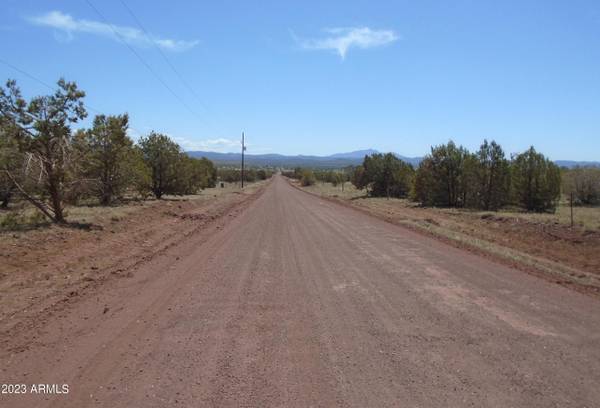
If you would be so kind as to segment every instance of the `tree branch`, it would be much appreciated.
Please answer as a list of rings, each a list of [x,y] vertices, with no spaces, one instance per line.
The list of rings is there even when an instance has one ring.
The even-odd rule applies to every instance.
[[[16,180],[9,170],[3,170],[17,189],[21,194],[37,208],[47,217],[53,222],[57,222],[56,218],[51,214],[50,210],[46,207],[44,203],[36,199],[32,196],[27,193],[23,188]]]

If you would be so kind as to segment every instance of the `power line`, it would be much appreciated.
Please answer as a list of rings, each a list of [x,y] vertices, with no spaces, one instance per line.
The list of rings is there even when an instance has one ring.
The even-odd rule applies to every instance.
[[[55,91],[58,89],[56,87],[51,85],[26,71],[18,67],[7,61],[0,58],[0,63],[5,65],[17,72],[18,72],[32,80],[36,82],[53,91]],[[97,114],[103,114],[103,112],[93,107],[86,103],[83,103],[84,107],[88,110],[95,112]],[[141,135],[142,132],[131,126],[127,126],[132,130]]]
[[[203,101],[195,90],[190,85],[181,74],[167,56],[157,44],[133,11],[126,3],[124,0],[120,0],[121,3],[142,31],[148,40],[159,53],[166,63],[175,74],[183,85],[195,98],[207,113],[211,113],[209,108]],[[224,137],[222,133],[211,124],[207,119],[203,121],[219,134],[219,135]]]
[[[165,61],[176,75],[182,83],[196,98],[206,111],[210,110],[203,102],[199,96],[195,91],[183,77],[159,46],[156,43],[152,38],[152,37],[141,22],[133,12],[131,8],[126,4],[124,0],[120,0],[121,3],[143,32],[150,42],[157,50]]]
[[[90,0],[85,1],[111,29],[117,37],[138,59],[153,75],[192,115],[197,116],[197,115],[191,107],[164,81],[144,59],[123,37],[118,31],[106,18],[91,2]]]
[[[25,71],[7,61],[0,59],[0,63],[1,63],[18,72],[36,82],[48,88],[53,91],[56,91],[56,87],[53,86]],[[90,110],[97,113],[97,114],[101,114],[102,112],[94,108],[87,104],[84,104],[85,107]]]

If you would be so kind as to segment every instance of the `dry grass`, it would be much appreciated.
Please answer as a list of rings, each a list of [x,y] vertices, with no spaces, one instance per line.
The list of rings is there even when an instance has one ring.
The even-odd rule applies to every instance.
[[[343,199],[354,199],[365,196],[365,192],[357,189],[351,183],[347,182],[344,184],[343,189],[341,184],[334,186],[330,183],[318,182],[311,186],[303,187],[302,188],[313,193],[325,196],[342,198]]]
[[[101,225],[118,222],[130,214],[161,202],[153,198],[145,200],[128,199],[123,202],[110,206],[101,206],[94,200],[90,200],[79,205],[66,207],[66,215],[68,222],[74,225],[88,226]],[[46,227],[51,224],[32,206],[25,202],[20,202],[17,206],[7,210],[0,211],[0,232],[26,231],[42,227]],[[242,193],[239,183],[225,183],[225,187],[208,188],[194,195],[175,196],[165,195],[161,201],[204,201],[221,195],[233,193]],[[267,181],[262,181],[248,184],[243,191],[244,195],[254,191]]]
[[[530,221],[548,223],[558,223],[564,225],[570,225],[570,208],[568,202],[562,200],[555,214],[540,214],[517,212],[509,212],[501,211],[502,215],[506,214],[506,215]],[[574,224],[589,230],[600,230],[600,207],[591,207],[575,206],[573,209]]]
[[[481,217],[489,214],[504,217],[530,222],[550,224],[558,224],[570,226],[570,210],[569,203],[565,200],[561,201],[556,213],[529,213],[514,209],[506,209],[495,212],[491,212],[462,209],[432,208],[420,208],[418,204],[406,199],[390,199],[378,197],[366,197],[364,190],[358,190],[350,183],[346,183],[343,192],[340,185],[334,187],[331,183],[318,183],[312,186],[302,188],[306,190],[323,196],[358,200],[373,206],[383,205],[391,203],[395,207],[410,209],[418,209],[426,218],[428,213],[436,213],[457,216],[463,215],[471,217]],[[590,207],[574,206],[574,224],[589,230],[600,230],[600,207]]]

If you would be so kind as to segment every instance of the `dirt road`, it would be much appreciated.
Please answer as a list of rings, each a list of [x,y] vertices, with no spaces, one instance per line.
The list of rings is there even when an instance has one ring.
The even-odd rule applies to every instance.
[[[29,346],[1,351],[0,383],[69,384],[69,394],[0,395],[1,407],[117,407],[214,406],[281,407],[285,406],[422,407],[600,407],[600,301],[462,251],[293,188],[282,177],[276,177],[264,193],[239,216],[231,219],[207,241],[192,237],[134,271],[131,278],[118,280],[50,319],[43,332],[28,340]]]

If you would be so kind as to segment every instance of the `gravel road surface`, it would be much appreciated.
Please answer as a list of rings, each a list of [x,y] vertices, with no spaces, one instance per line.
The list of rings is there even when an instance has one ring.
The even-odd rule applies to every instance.
[[[194,236],[134,270],[130,278],[118,279],[51,317],[27,347],[1,351],[0,383],[26,384],[28,394],[0,394],[1,407],[164,407],[168,406],[279,407],[340,406],[367,407],[600,407],[600,301],[504,266],[298,190],[277,175],[260,197],[217,229],[208,240]],[[68,384],[69,394],[31,394],[31,384]]]

